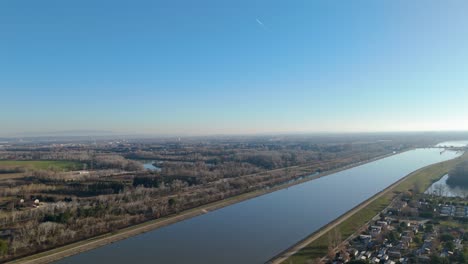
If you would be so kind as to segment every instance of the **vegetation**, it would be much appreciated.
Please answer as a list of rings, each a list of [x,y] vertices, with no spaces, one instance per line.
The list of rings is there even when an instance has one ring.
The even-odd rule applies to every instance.
[[[454,169],[450,171],[449,176],[447,180],[447,184],[454,187],[463,187],[468,188],[468,161],[458,164]]]
[[[61,171],[65,171],[76,170],[81,168],[81,164],[77,162],[71,161],[56,161],[34,160],[0,160],[0,173],[13,173],[24,172],[27,170],[42,170]]]
[[[329,251],[330,238],[334,232],[340,232],[343,239],[347,238],[361,228],[366,223],[381,212],[384,208],[388,206],[393,199],[395,195],[406,191],[410,189],[415,192],[422,193],[434,182],[438,180],[456,166],[460,162],[468,159],[468,154],[465,153],[462,157],[444,162],[432,165],[417,171],[408,176],[405,180],[393,188],[391,192],[388,192],[374,201],[363,209],[358,211],[349,218],[340,224],[335,228],[337,231],[332,230],[323,235],[305,247],[285,261],[285,263],[292,263],[296,264],[303,263],[326,256]]]
[[[12,232],[8,240],[8,257],[22,256],[104,234],[137,224],[171,215],[206,204],[258,190],[264,190],[318,171],[327,171],[387,154],[408,146],[404,137],[397,141],[376,141],[372,143],[351,143],[342,139],[302,138],[274,141],[267,139],[231,139],[215,140],[205,143],[191,141],[179,142],[130,142],[90,144],[63,144],[58,147],[46,144],[19,145],[0,150],[0,168],[7,168],[9,173],[21,170],[21,177],[0,179],[0,228]],[[134,159],[155,159],[160,171],[143,170],[142,162]]]
[[[0,256],[5,256],[8,252],[8,243],[6,241],[2,240],[0,240]]]
[[[169,216],[197,207],[230,198],[272,189],[282,184],[300,180],[303,176],[344,167],[427,143],[428,139],[388,135],[389,140],[380,140],[381,135],[352,136],[340,137],[335,135],[330,137],[322,136],[299,136],[275,138],[223,138],[175,140],[135,141],[107,141],[93,142],[13,144],[0,150],[0,168],[4,168],[6,177],[0,177],[0,228],[6,232],[8,251],[3,260],[25,256],[60,246],[115,232],[117,230]],[[152,160],[161,170],[155,171],[144,170],[141,160]],[[348,226],[335,234],[335,238],[348,235],[355,226]],[[364,221],[370,212],[357,217],[356,223]]]

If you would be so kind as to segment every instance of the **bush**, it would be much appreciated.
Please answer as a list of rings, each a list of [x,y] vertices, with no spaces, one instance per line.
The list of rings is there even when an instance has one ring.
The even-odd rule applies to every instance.
[[[69,211],[66,211],[66,212],[53,215],[54,214],[49,214],[44,216],[43,222],[53,222],[60,223],[64,224],[68,222],[72,215],[71,214]]]
[[[444,242],[453,241],[454,239],[454,237],[450,234],[444,233],[446,234],[441,235],[441,240]]]
[[[134,177],[132,185],[135,187],[140,186],[140,185],[145,187],[146,188],[157,188],[160,186],[161,180],[161,179],[153,177]]]
[[[1,256],[5,256],[8,252],[8,243],[6,241],[2,240],[0,240],[0,254]]]

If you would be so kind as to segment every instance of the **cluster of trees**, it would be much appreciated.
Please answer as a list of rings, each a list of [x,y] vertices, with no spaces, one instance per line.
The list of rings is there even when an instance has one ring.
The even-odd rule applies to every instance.
[[[466,161],[465,161],[456,166],[449,174],[449,178],[447,180],[447,184],[454,187],[461,187],[468,188],[468,162]]]
[[[315,165],[321,164],[319,171],[333,169],[342,165],[369,159],[370,158],[388,153],[388,149],[382,146],[378,147],[372,145],[363,151],[364,146],[352,147],[340,146],[334,147],[323,147],[327,149],[331,148],[330,152],[317,152],[314,150],[292,149],[286,147],[277,149],[270,146],[263,149],[237,149],[229,148],[226,150],[207,151],[197,156],[190,152],[185,159],[180,152],[177,155],[177,160],[166,160],[162,165],[161,175],[166,176],[190,176],[199,178],[199,181],[203,183],[214,181],[224,178],[229,178],[255,174],[265,171],[294,166]],[[215,153],[219,156],[210,156]]]
[[[75,161],[82,163],[84,169],[117,169],[129,171],[138,171],[144,169],[142,164],[137,161],[127,159],[116,153],[96,153],[96,151],[89,149],[78,150],[60,149],[37,150],[34,148],[29,149],[31,150],[5,151],[0,153],[0,159],[17,160],[52,160]],[[0,170],[0,173],[9,173],[24,172],[24,168],[9,168]]]
[[[199,181],[203,183],[215,181],[224,178],[229,178],[256,173],[262,171],[262,170],[257,167],[247,163],[237,162],[224,162],[217,165],[212,165],[201,162],[192,163],[170,162],[165,162],[162,168],[161,175],[169,177],[185,176],[192,177],[197,177]]]
[[[161,185],[162,181],[162,179],[158,177],[153,177],[148,176],[144,177],[135,177],[133,180],[132,184],[134,187],[141,186],[145,187],[146,188],[157,188]]]
[[[20,167],[14,167],[12,168],[0,168],[0,174],[19,173],[24,172],[25,172],[25,169]]]
[[[0,159],[26,160],[64,160],[83,161],[87,161],[91,160],[92,156],[94,155],[94,151],[84,149],[82,150],[78,149],[58,148],[47,148],[32,146],[30,147],[24,147],[19,149],[13,148],[7,151],[0,152]]]
[[[107,154],[103,155],[95,155],[91,161],[91,168],[96,169],[111,169],[115,168],[127,171],[140,171],[144,169],[142,163],[134,160],[129,160],[119,155],[113,154]]]
[[[68,172],[60,172],[48,170],[39,170],[31,170],[29,173],[34,180],[39,180],[41,183],[54,184],[73,181],[74,182],[87,182],[94,181],[105,178],[125,173],[126,172],[119,169],[104,169],[89,171],[82,173],[74,171]]]
[[[60,245],[85,238],[94,236],[148,220],[169,215],[184,210],[254,190],[277,185],[303,175],[304,171],[287,168],[268,172],[261,172],[257,174],[221,179],[205,183],[191,184],[185,180],[190,178],[165,177],[151,174],[133,177],[131,181],[123,181],[119,178],[108,177],[105,181],[101,180],[85,182],[65,182],[59,181],[45,185],[40,183],[17,186],[9,189],[7,196],[24,197],[30,198],[42,195],[41,202],[48,195],[56,194],[65,197],[62,201],[50,199],[43,205],[33,210],[18,210],[13,208],[0,216],[0,225],[6,227],[10,226],[16,228],[9,247],[9,256],[15,256],[29,254],[35,251]]]
[[[161,217],[228,197],[240,194],[247,191],[273,184],[278,180],[275,175],[260,175],[257,179],[250,177],[242,177],[189,186],[186,182],[176,179],[166,183],[160,177],[135,177],[131,184],[125,185],[121,182],[117,181],[110,185],[106,182],[93,183],[85,187],[82,183],[74,183],[53,186],[38,184],[16,187],[22,190],[15,192],[14,196],[31,198],[33,193],[59,193],[64,190],[64,194],[73,195],[70,188],[88,188],[81,191],[90,193],[94,192],[92,196],[81,198],[67,198],[63,201],[49,202],[35,209],[18,210],[13,208],[0,216],[0,225],[4,227],[11,227],[15,228],[8,251],[9,256],[17,256],[30,254],[36,251],[68,243],[85,238],[94,236],[148,220]],[[289,174],[282,177],[283,181],[293,176]],[[119,186],[115,191],[113,186]]]
[[[443,257],[436,253],[431,255],[430,258],[430,263],[433,264],[442,264],[461,263],[468,263],[468,257],[465,253],[460,251],[461,252],[457,252],[457,254],[452,255],[449,257]]]
[[[328,170],[384,154],[389,152],[388,146],[379,144],[373,145],[361,145],[341,144],[335,145],[293,144],[265,142],[263,143],[231,143],[213,145],[207,144],[168,144],[163,147],[141,150],[137,149],[126,153],[124,149],[111,149],[104,152],[77,150],[67,157],[73,160],[82,160],[92,171],[83,175],[49,171],[34,171],[29,178],[14,181],[0,192],[5,199],[14,199],[38,197],[47,202],[35,209],[11,207],[4,208],[0,216],[0,226],[9,227],[15,231],[8,243],[7,257],[15,257],[94,236],[205,204],[251,191],[278,185],[318,171]],[[163,161],[162,170],[158,172],[145,171],[141,162],[127,159],[130,157],[156,158]],[[46,157],[64,158],[59,150]],[[26,154],[23,158],[32,158]],[[333,239],[338,240],[339,233]]]

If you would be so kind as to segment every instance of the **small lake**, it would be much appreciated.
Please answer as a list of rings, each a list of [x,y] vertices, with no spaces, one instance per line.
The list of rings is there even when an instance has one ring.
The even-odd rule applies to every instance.
[[[425,192],[427,194],[434,194],[439,196],[450,197],[459,197],[464,198],[468,196],[468,188],[458,187],[453,187],[449,186],[446,182],[448,180],[449,176],[450,175],[445,175],[438,181],[432,184]]]
[[[152,162],[147,162],[143,163],[144,168],[145,170],[156,171],[161,171],[161,168],[154,165],[157,162],[153,161],[150,161]]]
[[[468,146],[468,140],[460,140],[456,141],[450,141],[442,142],[436,145],[436,147],[463,147]]]
[[[413,171],[428,165],[458,157],[461,153],[450,151],[441,151],[437,148],[412,150],[345,170],[320,178],[277,191],[158,229],[61,260],[57,263],[160,263],[190,263],[259,264],[264,262],[330,222],[349,210]]]

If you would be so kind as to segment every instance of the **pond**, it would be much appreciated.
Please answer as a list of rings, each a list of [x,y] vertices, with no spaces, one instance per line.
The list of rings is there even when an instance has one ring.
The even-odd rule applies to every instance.
[[[432,184],[425,192],[427,194],[433,194],[438,196],[451,197],[455,197],[468,198],[468,188],[464,187],[456,187],[448,185],[447,182],[449,175],[445,175],[438,181]]]
[[[155,164],[157,163],[155,161],[151,161],[149,162],[144,162],[143,165],[145,170],[156,171],[161,171],[161,168],[154,165]]]

